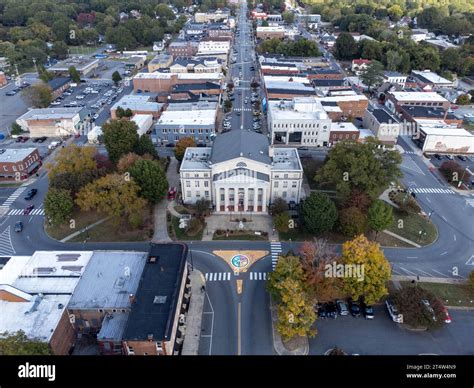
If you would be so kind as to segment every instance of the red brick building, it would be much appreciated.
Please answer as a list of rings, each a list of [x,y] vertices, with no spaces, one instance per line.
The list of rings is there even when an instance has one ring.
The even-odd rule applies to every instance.
[[[7,149],[2,153],[0,155],[0,180],[4,181],[21,179],[22,180],[27,179],[32,174],[37,171],[42,164],[40,154],[36,148],[26,148],[22,149]]]

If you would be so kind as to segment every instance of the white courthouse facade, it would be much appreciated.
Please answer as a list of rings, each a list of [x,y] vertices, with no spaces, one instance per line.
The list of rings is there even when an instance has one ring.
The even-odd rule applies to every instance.
[[[180,176],[182,196],[184,204],[194,204],[197,200],[204,198],[211,201],[214,212],[220,213],[231,212],[244,212],[265,213],[276,198],[280,197],[289,202],[299,203],[302,196],[303,169],[296,149],[292,148],[274,148],[269,146],[266,136],[249,131],[241,130],[235,130],[217,136],[212,147],[195,147],[187,149],[180,168]]]

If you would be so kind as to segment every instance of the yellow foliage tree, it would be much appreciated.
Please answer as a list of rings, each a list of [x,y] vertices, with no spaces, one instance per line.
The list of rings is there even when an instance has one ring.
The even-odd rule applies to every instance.
[[[92,170],[96,169],[97,165],[95,158],[96,153],[96,149],[92,147],[80,147],[75,144],[69,144],[67,147],[60,149],[55,159],[55,163],[48,163],[46,167],[49,173],[48,175],[50,179],[54,179],[57,175],[64,174],[75,174],[79,175]]]
[[[138,196],[139,186],[131,179],[125,179],[121,174],[110,174],[86,185],[78,194],[76,200],[77,205],[84,211],[95,210],[106,214],[117,219],[122,217],[126,217],[129,223],[134,227],[138,227],[141,222],[140,214],[147,204],[146,200]]]
[[[391,277],[391,268],[378,243],[368,241],[364,235],[360,235],[352,240],[344,243],[342,249],[342,261],[344,265],[355,265],[363,267],[345,267],[345,270],[351,268],[360,270],[360,272],[352,272],[352,274],[362,274],[362,276],[344,276],[343,281],[343,286],[345,291],[350,294],[353,299],[357,299],[363,296],[367,304],[374,304],[384,296],[388,294],[386,283]]]

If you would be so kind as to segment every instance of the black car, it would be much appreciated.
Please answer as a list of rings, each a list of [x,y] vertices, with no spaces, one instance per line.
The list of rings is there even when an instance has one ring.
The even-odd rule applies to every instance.
[[[456,157],[462,161],[467,161],[467,158],[463,155],[459,155]]]
[[[318,317],[319,319],[323,319],[327,318],[327,316],[326,305],[324,304],[321,305],[320,304],[317,310]]]
[[[28,201],[30,200],[37,194],[38,190],[36,189],[30,189],[27,193],[25,197],[23,198]]]
[[[6,93],[6,96],[12,96],[16,95],[16,92],[14,91],[10,91]]]
[[[359,317],[360,315],[360,307],[358,302],[351,300],[349,300],[349,308],[350,312],[353,317]]]
[[[372,306],[371,305],[367,305],[363,302],[362,301],[361,306],[362,312],[364,317],[367,319],[374,319],[374,311]]]
[[[16,222],[14,227],[14,231],[18,233],[21,232],[22,232],[23,228],[23,223],[21,221],[17,221],[19,222]]]
[[[434,156],[437,160],[441,160],[444,158],[442,156],[438,154],[434,154]]]
[[[329,318],[336,319],[337,317],[337,310],[336,306],[334,302],[328,302],[326,305],[326,309],[327,317]]]
[[[173,143],[169,143],[165,146],[168,147],[175,147],[175,144]]]

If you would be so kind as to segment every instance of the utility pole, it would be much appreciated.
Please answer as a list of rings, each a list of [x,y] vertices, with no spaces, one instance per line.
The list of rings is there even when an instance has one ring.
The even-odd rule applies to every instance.
[[[34,65],[36,74],[37,72],[38,74],[38,71],[36,63],[36,58],[32,58]]]

